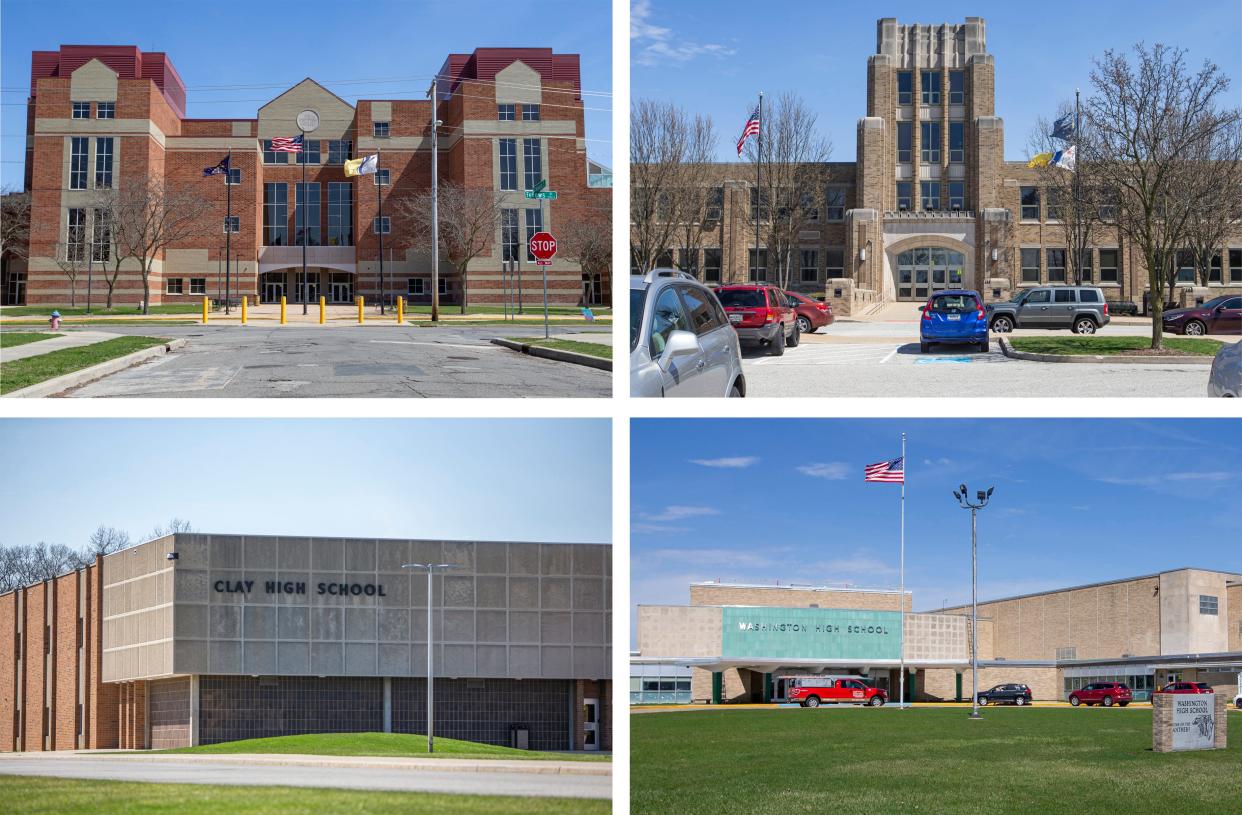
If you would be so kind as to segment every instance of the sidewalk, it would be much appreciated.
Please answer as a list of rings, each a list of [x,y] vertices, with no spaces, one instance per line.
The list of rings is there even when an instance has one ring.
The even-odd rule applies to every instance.
[[[68,348],[90,345],[126,335],[100,331],[85,330],[70,332],[62,336],[46,340],[42,340],[10,348],[6,348],[0,351],[0,357],[5,362],[37,356]]]

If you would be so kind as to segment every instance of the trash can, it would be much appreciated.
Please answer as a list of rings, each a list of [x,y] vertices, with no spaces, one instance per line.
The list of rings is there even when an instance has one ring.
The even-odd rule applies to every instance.
[[[510,728],[511,734],[511,747],[516,749],[529,750],[529,726],[522,724],[511,724]]]

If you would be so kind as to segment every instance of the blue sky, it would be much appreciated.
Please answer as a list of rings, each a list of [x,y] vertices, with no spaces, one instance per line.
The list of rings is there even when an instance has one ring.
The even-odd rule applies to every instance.
[[[963,481],[971,492],[994,484],[993,500],[979,515],[979,592],[985,599],[1151,573],[1186,565],[1242,572],[1237,518],[1242,440],[1237,420],[1019,420],[639,419],[631,426],[632,604],[687,604],[689,581],[789,582],[884,587],[898,586],[900,485],[863,482],[863,466],[900,455],[900,433],[907,432],[906,583],[918,611],[970,600],[970,516],[950,494]]]
[[[966,16],[983,16],[987,24],[987,48],[996,58],[996,113],[1005,120],[1006,159],[1026,159],[1026,144],[1036,117],[1053,115],[1059,102],[1072,99],[1076,85],[1088,94],[1091,58],[1109,48],[1127,51],[1136,41],[1162,42],[1187,48],[1192,66],[1211,58],[1232,78],[1234,103],[1242,92],[1237,44],[1242,24],[1242,4],[1234,0],[1209,0],[1176,4],[1144,0],[1044,4],[942,0],[934,2],[808,2],[804,0],[773,0],[758,4],[741,0],[634,0],[631,7],[632,97],[666,99],[712,117],[719,135],[719,160],[736,160],[735,141],[761,90],[771,97],[792,90],[819,114],[819,130],[833,141],[832,161],[855,161],[855,123],[866,111],[866,64],[876,45],[876,20],[893,16],[901,23],[963,22]]]
[[[608,420],[436,420],[432,419],[266,420],[7,420],[0,422],[0,444],[8,463],[0,489],[6,509],[0,516],[0,546],[44,541],[79,547],[100,523],[121,528],[138,538],[177,515],[203,532],[608,543],[611,539],[611,434]]]
[[[611,91],[611,3],[601,0],[506,0],[503,14],[494,13],[498,5],[482,0],[379,0],[366,3],[311,1],[275,6],[231,0],[210,3],[175,0],[2,0],[3,137],[0,185],[21,187],[31,50],[55,50],[62,44],[132,44],[145,51],[167,51],[188,90],[188,116],[205,118],[254,117],[258,107],[308,75],[349,101],[362,98],[424,98],[430,79],[449,53],[469,52],[478,47],[550,47],[561,53],[580,53],[585,107],[588,154],[611,166],[611,97],[597,94]],[[202,85],[276,85],[268,88],[195,90]],[[409,78],[403,81],[338,84],[341,80]]]

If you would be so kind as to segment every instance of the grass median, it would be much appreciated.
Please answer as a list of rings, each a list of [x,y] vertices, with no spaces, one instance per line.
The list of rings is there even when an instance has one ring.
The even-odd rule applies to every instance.
[[[53,310],[59,311],[62,317],[75,316],[144,316],[137,306],[115,306],[111,309],[95,306],[88,312],[86,307],[73,307],[49,305],[37,306],[7,306],[0,308],[0,319],[12,317],[29,317],[34,316],[48,318]],[[201,299],[193,303],[186,303],[151,306],[148,311],[150,315],[190,314],[201,313]]]
[[[509,337],[510,341],[517,342],[529,345],[559,350],[574,352],[606,359],[612,359],[612,346],[605,344],[553,338]]]
[[[884,708],[747,710],[631,716],[631,812],[637,815],[674,812],[687,815],[849,812],[989,813],[1036,815],[1053,812],[1099,815],[1127,812],[1175,812],[1181,815],[1212,815],[1235,810],[1242,797],[1242,740],[1234,738],[1227,750],[1158,754],[1151,751],[1151,709],[987,708],[978,722],[968,719],[968,709]]]
[[[124,356],[133,352],[164,344],[167,339],[139,336],[126,336],[114,338],[94,344],[57,350],[49,353],[16,360],[0,362],[0,394],[4,394]]]
[[[96,815],[100,813],[141,813],[145,815],[285,815],[289,813],[357,813],[461,815],[493,815],[500,812],[527,815],[608,815],[612,806],[610,801],[563,798],[385,792],[314,788],[239,786],[111,781],[0,775],[0,796],[5,802],[5,812],[26,815]]]
[[[1007,337],[1013,349],[1024,352],[1065,355],[1122,355],[1131,356],[1150,349],[1150,339],[1145,337],[1129,336],[1105,337],[1101,336],[1033,337]],[[1214,356],[1224,343],[1215,339],[1176,337],[1164,337],[1163,342],[1164,348],[1186,355],[1197,355]]]
[[[341,756],[373,756],[396,757],[589,761],[608,761],[611,757],[588,753],[561,753],[521,750],[489,744],[445,738],[436,738],[436,752],[428,756],[426,735],[369,732],[334,734],[308,734],[243,740],[157,751],[167,753],[209,754],[287,754]]]
[[[11,348],[56,337],[63,336],[63,334],[27,332],[0,331],[0,348]]]
[[[467,305],[466,315],[479,314],[505,314],[505,307],[503,303],[497,304]],[[552,315],[570,315],[581,316],[581,307],[559,306],[549,306],[548,313]],[[412,304],[406,303],[404,309],[406,314],[430,314],[431,310],[430,304]],[[541,305],[525,305],[519,315],[525,317],[542,317],[543,309]],[[448,305],[441,305],[439,311],[441,316],[461,316],[460,306]],[[591,311],[596,317],[612,315],[612,309],[608,307],[592,307]]]

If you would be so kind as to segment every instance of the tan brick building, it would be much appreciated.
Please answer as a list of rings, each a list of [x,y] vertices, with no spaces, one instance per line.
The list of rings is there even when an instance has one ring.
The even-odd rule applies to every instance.
[[[892,17],[877,21],[877,46],[866,67],[867,109],[857,125],[856,160],[826,164],[823,205],[799,236],[800,246],[791,260],[790,288],[830,300],[837,315],[848,315],[879,301],[925,300],[932,291],[952,287],[974,288],[990,300],[1008,299],[1024,287],[1073,283],[1064,228],[1042,185],[1040,171],[1004,158],[1004,122],[996,114],[995,57],[986,50],[986,21],[968,16],[962,24],[900,24]],[[755,257],[755,168],[752,163],[713,164],[713,196],[699,249],[670,249],[658,264],[689,269],[709,284],[777,279],[762,247]],[[1102,287],[1107,300],[1142,304],[1147,291],[1147,273],[1140,254],[1106,222],[1097,228],[1084,282]],[[1189,301],[1242,292],[1242,234],[1239,230],[1224,247],[1209,286],[1198,286],[1187,256],[1175,299]]]
[[[154,181],[168,189],[200,195],[212,204],[201,236],[171,245],[153,264],[150,299],[153,304],[187,302],[230,294],[252,299],[348,303],[361,294],[373,303],[380,294],[380,229],[384,232],[384,299],[419,303],[431,301],[430,245],[417,241],[395,201],[430,189],[431,99],[361,99],[351,105],[308,77],[261,107],[253,119],[187,119],[186,89],[167,54],[142,52],[134,46],[63,46],[57,51],[33,52],[27,133],[25,187],[33,196],[28,268],[6,266],[5,302],[68,304],[72,285],[62,265],[77,261],[77,297],[84,300],[90,275],[96,304],[106,293],[99,266],[111,267],[117,247],[97,216],[100,197],[113,190]],[[541,275],[525,247],[528,235],[610,208],[610,175],[587,157],[578,56],[540,48],[479,48],[471,54],[450,54],[438,73],[439,171],[441,181],[500,191],[506,208],[484,253],[470,262],[467,272],[469,302],[501,302],[503,262],[511,259],[519,265],[523,299],[542,300]],[[607,302],[610,283],[605,274],[585,277],[574,263],[560,258],[549,269],[550,300],[555,303]],[[319,126],[307,135],[302,154],[272,151],[271,139],[300,135],[296,117],[303,109],[318,113]],[[116,302],[137,304],[143,297],[138,261],[125,258],[116,288]],[[461,302],[462,279],[443,256],[440,271],[441,303]],[[346,178],[342,165],[345,159],[379,153],[379,174]],[[526,200],[522,192],[542,180],[559,195],[555,201]],[[231,154],[232,176],[203,177],[203,170]],[[307,284],[302,286],[303,240],[307,245]],[[225,228],[231,228],[231,258],[225,258]],[[226,197],[231,192],[232,223],[226,225]],[[386,222],[377,221],[381,196]]]

